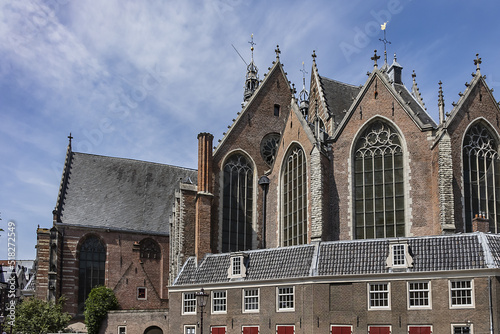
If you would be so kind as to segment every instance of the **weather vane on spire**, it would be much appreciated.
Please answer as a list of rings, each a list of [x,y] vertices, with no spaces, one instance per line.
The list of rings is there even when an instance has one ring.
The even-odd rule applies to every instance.
[[[303,68],[300,70],[303,74],[303,86],[305,89],[305,78],[306,74],[307,74],[309,73],[305,70],[305,66],[304,61],[302,62]]]
[[[253,58],[254,45],[256,45],[256,43],[254,43],[253,36],[253,32],[251,35],[251,41],[248,42],[250,45],[251,43],[252,60]]]
[[[384,63],[387,64],[387,55],[386,46],[387,44],[391,44],[391,42],[386,39],[386,26],[388,22],[389,21],[387,21],[382,24],[381,25],[381,30],[385,31],[384,32],[384,37],[383,39],[379,38],[380,41],[384,43]]]

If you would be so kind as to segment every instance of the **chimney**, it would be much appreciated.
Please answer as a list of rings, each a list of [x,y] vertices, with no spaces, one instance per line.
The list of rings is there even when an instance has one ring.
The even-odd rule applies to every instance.
[[[488,233],[489,231],[489,221],[484,214],[476,214],[472,221],[472,228],[473,232],[479,232]]]
[[[198,150],[198,192],[196,197],[195,238],[195,253],[198,263],[207,253],[211,253],[211,208],[213,196],[212,177],[213,170],[212,147],[213,135],[209,133],[200,133],[198,136],[199,145]]]

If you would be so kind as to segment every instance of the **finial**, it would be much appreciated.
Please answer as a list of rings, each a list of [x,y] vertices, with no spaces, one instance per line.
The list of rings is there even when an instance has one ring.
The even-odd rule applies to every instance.
[[[439,116],[440,124],[444,123],[446,114],[445,113],[444,108],[445,104],[444,101],[444,97],[442,87],[442,83],[443,82],[439,81],[438,103],[439,111]]]
[[[415,81],[416,75],[415,70],[413,70],[412,76],[414,83]]]
[[[396,51],[394,54],[394,62],[398,62],[397,61]]]
[[[303,60],[302,64],[303,68],[300,70],[303,74],[303,86],[305,89],[305,75],[309,73],[305,70],[305,65]]]
[[[380,59],[380,56],[377,56],[377,50],[374,50],[374,56],[370,58],[370,59],[374,61],[374,67],[377,68],[377,60]]]
[[[71,147],[72,139],[75,138],[71,135],[71,131],[68,137],[67,137],[69,140],[69,144]]]
[[[279,48],[279,45],[277,45],[277,48],[275,50],[276,55],[276,59],[279,60],[279,55],[281,52]]]
[[[476,59],[474,59],[474,65],[476,65],[476,71],[479,72],[480,70],[480,65],[482,62],[481,57],[480,59],[478,52],[476,55]]]
[[[315,52],[315,50],[313,50],[313,52],[311,56],[312,56],[313,60],[314,63],[315,61],[315,59],[317,56]]]
[[[380,41],[384,43],[384,63],[387,64],[387,52],[386,48],[387,44],[391,44],[391,42],[386,39],[386,26],[388,22],[389,21],[387,21],[382,24],[381,25],[381,30],[385,31],[384,32],[384,37],[383,39],[379,38]]]

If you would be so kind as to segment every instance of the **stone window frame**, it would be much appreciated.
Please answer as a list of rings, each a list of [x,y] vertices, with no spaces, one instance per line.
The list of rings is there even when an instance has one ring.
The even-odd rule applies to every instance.
[[[303,146],[296,142],[292,142],[287,149],[283,159],[280,171],[280,184],[279,189],[280,193],[279,198],[281,213],[279,233],[280,245],[284,247],[296,245],[307,244],[309,240],[308,205],[309,189],[309,182],[308,178],[309,162]],[[295,177],[302,178],[301,184],[302,190],[301,194],[294,198],[290,199],[285,191],[285,187],[292,185]],[[292,155],[297,155],[300,153],[302,156],[302,161],[295,164],[295,160],[292,161],[292,170],[287,169],[289,166],[289,161]],[[298,220],[294,222],[292,213],[295,211],[301,211],[297,213]],[[293,232],[295,226],[303,232],[298,232],[296,236]],[[299,209],[292,208],[291,210],[287,210],[290,205],[295,206],[301,205]],[[302,175],[299,175],[299,167],[302,171]],[[285,230],[293,231],[287,234]],[[300,191],[297,188],[297,193]]]
[[[386,261],[387,267],[394,269],[395,272],[399,270],[413,267],[413,258],[411,254],[409,249],[408,240],[402,238],[398,238],[395,240],[389,240],[389,254]]]
[[[222,161],[219,179],[220,180],[219,199],[220,206],[219,215],[219,246],[218,248],[220,252],[227,252],[251,249],[256,248],[257,236],[255,232],[257,229],[257,190],[257,183],[258,181],[256,164],[252,157],[245,151],[238,149],[227,153],[227,154]],[[225,216],[224,212],[225,198],[224,186],[225,178],[225,168],[228,163],[235,155],[241,155],[247,160],[247,164],[251,169],[252,173],[251,192],[247,198],[251,200],[251,212],[250,219],[251,229],[250,244],[245,247],[247,249],[241,249],[233,250],[224,248],[223,244],[224,238],[224,224]]]
[[[211,314],[226,314],[227,312],[227,290],[215,290],[211,292],[211,299],[212,301]]]
[[[147,300],[147,288],[142,286],[141,287],[137,287],[136,292],[137,292],[136,297],[137,295],[137,300]],[[142,293],[141,291],[143,290],[144,292],[144,297],[140,297]]]
[[[287,285],[288,286],[280,286],[276,287],[276,312],[295,312],[295,286],[291,286]]]
[[[228,277],[229,279],[238,278],[242,278],[246,277],[246,269],[247,271],[246,264],[248,255],[242,252],[238,252],[234,253],[231,253],[230,258],[230,263],[227,273],[228,271]]]
[[[367,285],[368,306],[368,310],[391,310],[391,282],[368,282]],[[379,286],[377,287],[385,286],[385,289],[377,290],[372,290],[372,287]],[[376,302],[384,302],[385,305],[379,306],[381,305],[371,305]]]
[[[481,117],[468,125],[464,132],[460,148],[462,161],[461,171],[462,179],[462,191],[463,207],[462,211],[463,215],[463,226],[462,228],[464,232],[472,232],[472,220],[476,214],[483,214],[489,219],[493,217],[490,223],[490,229],[494,233],[500,233],[500,208],[493,208],[490,213],[488,201],[486,201],[486,208],[480,208],[478,203],[478,212],[474,212],[472,208],[474,205],[472,195],[474,190],[470,188],[470,183],[466,182],[466,166],[467,160],[465,152],[467,145],[471,151],[475,149],[488,156],[493,160],[500,160],[500,156],[499,152],[500,146],[500,136],[493,126],[485,119]],[[477,130],[477,127],[481,127],[486,133],[493,146],[488,145],[483,142],[481,147],[472,147],[465,143],[471,131]],[[493,203],[500,201],[500,199],[495,199],[496,195],[495,191],[493,191]],[[488,178],[483,178],[486,182],[486,188],[489,183]],[[499,174],[493,171],[492,178],[494,179],[495,174]],[[469,194],[467,194],[467,188],[469,184]],[[493,164],[493,169],[495,169],[496,164]],[[494,181],[491,181],[494,189]],[[488,150],[484,148],[488,146]],[[468,206],[470,210],[466,210]],[[495,217],[495,210],[497,214]]]
[[[189,315],[196,314],[197,312],[197,303],[196,292],[183,292],[182,295],[182,315]]]
[[[256,287],[258,288],[246,288],[242,289],[242,312],[245,313],[259,313],[260,311],[260,288]],[[256,304],[257,308],[255,309],[247,308],[247,305],[253,305]],[[256,295],[247,295],[247,292],[255,292],[256,290]],[[252,299],[256,299],[256,303],[255,301],[249,301]]]
[[[449,293],[449,308],[452,309],[475,308],[474,279],[461,278],[459,279],[448,279]],[[459,286],[454,288],[452,283],[460,283],[458,282],[465,283],[470,282],[470,286],[468,287]],[[454,299],[458,301],[459,300],[463,300],[464,298],[471,301],[465,304],[454,302]],[[454,291],[461,294],[459,295],[453,296]],[[466,293],[465,295],[462,293]]]
[[[432,309],[432,284],[430,280],[417,280],[413,281],[407,281],[407,302],[408,310],[413,310]],[[419,300],[427,298],[427,305],[411,305],[411,299],[415,299]],[[412,289],[410,284],[423,284],[421,283],[427,284],[427,288],[425,289],[416,288]],[[423,294],[427,293],[427,297],[411,297],[412,292],[419,293],[423,293]]]

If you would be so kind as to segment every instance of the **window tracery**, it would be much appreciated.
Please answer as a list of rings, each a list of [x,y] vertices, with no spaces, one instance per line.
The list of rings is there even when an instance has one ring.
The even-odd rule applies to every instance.
[[[147,239],[143,239],[140,243],[140,257],[146,259],[160,259],[161,257],[161,251],[159,246],[157,242],[154,240],[150,238],[145,238]]]

